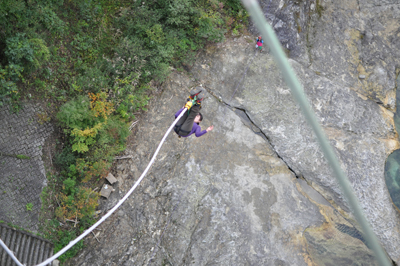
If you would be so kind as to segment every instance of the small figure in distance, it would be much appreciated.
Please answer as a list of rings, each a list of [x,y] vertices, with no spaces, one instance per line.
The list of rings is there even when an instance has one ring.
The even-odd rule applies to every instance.
[[[262,52],[263,44],[263,40],[261,34],[256,40],[256,48],[259,48],[260,53]]]
[[[213,126],[208,127],[206,130],[201,130],[200,123],[203,119],[203,115],[199,112],[201,108],[201,103],[205,95],[202,93],[203,87],[197,87],[191,91],[189,98],[185,106],[180,109],[175,115],[175,120],[186,107],[189,110],[184,112],[186,113],[179,119],[173,130],[178,134],[179,137],[188,137],[194,133],[196,137],[202,136],[213,129]],[[193,105],[193,100],[196,102]]]

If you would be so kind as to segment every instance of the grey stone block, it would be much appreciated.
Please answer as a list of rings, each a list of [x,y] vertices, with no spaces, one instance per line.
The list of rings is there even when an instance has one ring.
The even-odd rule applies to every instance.
[[[118,181],[111,173],[109,173],[106,178],[110,183],[111,184],[113,184]]]
[[[100,195],[103,197],[108,198],[113,190],[112,186],[107,184],[104,184],[100,192]]]

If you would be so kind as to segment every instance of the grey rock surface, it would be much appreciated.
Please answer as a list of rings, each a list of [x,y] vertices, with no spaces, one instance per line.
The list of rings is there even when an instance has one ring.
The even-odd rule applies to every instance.
[[[267,20],[273,27],[281,43],[290,57],[303,64],[308,66],[316,72],[343,87],[347,87],[393,111],[395,107],[395,79],[398,74],[400,52],[398,48],[400,44],[398,19],[400,15],[400,5],[399,1],[361,0],[340,1],[324,0],[299,1],[293,0],[263,0],[260,4]],[[249,28],[253,34],[258,36],[259,32],[252,22]],[[365,76],[360,81],[359,76]]]
[[[103,227],[104,232],[100,237],[102,242],[87,250],[69,264],[74,265],[160,265],[164,263],[168,265],[196,265],[217,264],[233,265],[272,264],[278,261],[290,265],[304,265],[305,247],[301,245],[286,245],[290,238],[301,239],[304,229],[310,226],[321,226],[324,220],[315,205],[297,189],[294,176],[273,152],[267,142],[244,125],[236,114],[210,96],[205,101],[203,109],[207,124],[213,123],[217,128],[211,133],[199,139],[179,139],[174,134],[169,137],[149,175],[136,193],[109,224]],[[152,146],[162,137],[165,129],[171,121],[165,118],[174,113],[173,107],[179,107],[184,96],[177,82],[172,82],[165,93],[174,95],[173,103],[154,107],[146,116],[139,130],[134,147],[130,152],[136,152],[132,161],[120,164],[117,176],[122,179],[121,186],[125,192],[140,173],[152,154],[147,147]],[[182,77],[175,75],[171,79],[182,81]],[[223,146],[224,155],[220,154]],[[148,262],[153,257],[153,263]]]
[[[399,29],[398,21],[400,12],[400,5],[399,1],[356,0],[352,1],[320,1],[323,9],[321,19],[311,18],[310,26],[313,30],[309,37],[310,56],[313,70],[323,73],[337,84],[343,86],[348,87],[384,106],[393,110],[395,109],[394,95],[396,71],[400,54],[398,33]],[[364,80],[358,80],[358,75],[366,75]]]
[[[232,106],[244,109],[250,118],[269,139],[273,148],[296,175],[304,178],[346,217],[352,217],[338,185],[315,140],[312,133],[290,93],[289,88],[285,85],[273,60],[269,55],[254,53],[254,48],[244,40],[238,40],[235,45],[222,45],[211,55],[213,64],[207,70],[202,67],[210,55],[205,56],[202,62],[193,67],[194,77],[205,81],[204,85]],[[393,121],[393,113],[372,101],[362,97],[354,91],[336,84],[293,60],[290,60],[320,121],[358,197],[364,210],[374,229],[392,256],[398,258],[399,254],[395,247],[400,240],[398,214],[392,204],[384,181],[384,166],[387,156],[395,149],[399,147]],[[241,86],[235,86],[230,82],[237,80],[242,74],[243,78]],[[225,73],[223,80],[219,74],[221,70]],[[230,97],[237,88],[236,97]],[[241,52],[236,51],[238,46],[242,47]],[[234,49],[235,57],[231,56]]]
[[[340,258],[347,262],[374,264],[371,252],[355,232],[359,232],[352,220],[342,216],[329,202],[303,180],[298,180],[265,136],[261,135],[257,125],[250,122],[212,94],[217,94],[207,85],[211,78],[208,73],[213,73],[217,77],[224,77],[233,82],[241,81],[242,75],[231,77],[217,74],[226,69],[225,73],[234,73],[230,68],[222,68],[217,71],[207,67],[207,62],[199,61],[192,73],[200,73],[204,86],[210,91],[203,103],[204,127],[214,124],[215,129],[200,138],[179,139],[175,134],[169,136],[148,175],[134,194],[116,215],[102,227],[102,232],[98,237],[102,243],[92,239],[87,240],[89,247],[76,258],[70,261],[69,265],[279,265],[310,265],[315,260],[332,262]],[[142,173],[167,128],[172,121],[173,115],[183,104],[190,87],[198,85],[194,80],[184,75],[174,73],[164,87],[164,94],[173,96],[169,102],[162,104],[155,102],[141,122],[132,145],[126,152],[134,158],[118,163],[116,175],[122,196]],[[240,54],[247,51],[247,42],[238,38],[238,42],[228,47],[238,49],[239,58],[248,58]],[[351,243],[351,248],[345,253],[340,248],[346,242]],[[230,49],[226,53],[217,49],[215,53],[229,57]],[[229,64],[233,69],[242,65],[239,60],[237,64]],[[219,91],[224,95],[225,90],[220,86]],[[326,250],[328,254],[318,253],[322,249]],[[197,68],[205,69],[205,74]],[[220,63],[225,61],[215,60]]]

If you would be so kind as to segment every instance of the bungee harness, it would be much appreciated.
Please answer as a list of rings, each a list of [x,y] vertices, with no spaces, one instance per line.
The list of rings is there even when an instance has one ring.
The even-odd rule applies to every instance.
[[[197,97],[201,92],[201,91],[193,95],[189,96],[188,100],[185,105],[184,108],[187,108],[189,115],[191,107],[197,103]],[[175,125],[174,130],[178,135],[179,138],[181,138],[181,135],[178,133],[182,133],[186,135],[190,133],[192,131],[186,131],[181,129],[181,128],[183,124],[179,125]],[[201,98],[200,101],[202,100]]]

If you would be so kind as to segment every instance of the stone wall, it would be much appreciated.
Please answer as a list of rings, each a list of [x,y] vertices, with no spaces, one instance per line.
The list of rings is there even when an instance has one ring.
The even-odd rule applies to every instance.
[[[21,110],[17,113],[12,112],[9,106],[4,106],[0,108],[0,219],[5,222],[9,222],[35,232],[38,228],[38,217],[41,206],[40,196],[43,188],[46,184],[46,173],[43,161],[42,162],[43,149],[46,139],[50,136],[53,131],[53,127],[46,119],[42,108],[36,104],[26,103]],[[20,159],[15,156],[20,155],[30,157],[27,159]],[[32,204],[31,210],[27,210],[27,204]]]

